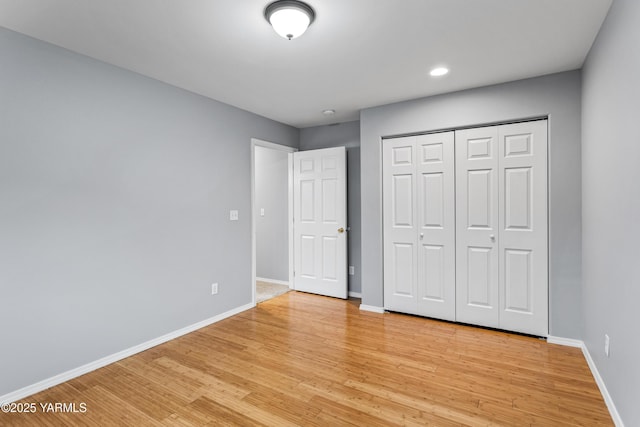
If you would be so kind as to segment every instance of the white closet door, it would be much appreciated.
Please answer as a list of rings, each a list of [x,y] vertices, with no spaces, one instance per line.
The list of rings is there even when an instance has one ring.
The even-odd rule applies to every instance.
[[[547,121],[537,121],[516,124],[470,129],[451,132],[385,140],[383,144],[384,303],[386,309],[543,336],[548,334],[547,157]]]
[[[547,120],[499,126],[499,186],[500,190],[499,211],[500,236],[499,241],[500,288],[500,328],[543,336],[548,335],[548,271],[547,220]]]
[[[384,242],[384,303],[386,309],[455,321],[455,223],[454,132],[384,140],[383,146]]]
[[[417,183],[418,241],[417,314],[454,321],[455,315],[455,222],[454,132],[424,135],[416,137],[417,165]]]
[[[417,157],[416,148],[416,137],[387,139],[383,141],[383,200],[384,256],[384,307],[390,310],[417,314],[417,245],[418,233],[416,199],[417,190],[415,174]]]
[[[455,135],[456,145],[456,268],[456,320],[461,322],[499,328],[498,244],[497,237],[499,232],[498,215],[498,127],[481,128],[456,131]]]

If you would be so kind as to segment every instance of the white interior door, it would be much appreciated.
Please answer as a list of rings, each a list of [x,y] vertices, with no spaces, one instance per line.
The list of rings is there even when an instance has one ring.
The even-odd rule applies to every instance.
[[[346,299],[348,295],[347,280],[346,193],[346,149],[342,147],[298,152],[293,154],[294,162],[294,290]]]
[[[499,185],[501,197],[499,199],[499,215],[500,235],[499,242],[500,288],[500,328],[543,336],[548,335],[548,279],[547,208],[547,120],[499,126]]]
[[[498,208],[499,191],[498,186],[498,127],[487,127],[455,131],[456,146],[456,254],[457,275],[456,298],[456,311],[457,321],[491,327],[499,328],[499,300],[498,245],[497,238],[499,233]]]
[[[454,136],[452,132],[388,139],[383,143],[384,245],[384,303],[386,309],[405,312],[449,320],[455,320],[455,263]]]

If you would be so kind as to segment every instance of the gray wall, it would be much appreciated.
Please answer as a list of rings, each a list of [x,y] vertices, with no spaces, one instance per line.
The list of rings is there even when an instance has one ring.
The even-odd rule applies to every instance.
[[[543,77],[431,97],[363,110],[361,116],[362,214],[362,262],[363,304],[381,307],[383,303],[382,264],[383,260],[382,233],[381,140],[383,136],[477,125],[547,115],[549,116],[550,146],[549,156],[550,250],[550,334],[570,338],[581,338],[581,223],[580,100],[581,80],[579,70]]]
[[[256,277],[289,282],[289,243],[288,206],[289,183],[288,152],[255,146],[255,155],[256,243]],[[261,209],[264,209],[264,216],[260,215]]]
[[[583,109],[582,124],[583,146],[583,266],[584,340],[625,424],[629,426],[640,426],[640,341],[638,337],[640,289],[640,140],[637,127],[640,116],[640,57],[638,47],[640,39],[640,3],[636,0],[614,0],[611,10],[589,55],[583,71]],[[611,345],[610,357],[606,358],[604,351],[604,334],[609,334]]]
[[[252,294],[251,272],[250,179],[250,139],[254,137],[296,146],[299,130],[0,28],[0,324],[3,328],[0,355],[0,396],[12,391],[251,302]],[[229,209],[239,209],[240,221],[229,222]],[[220,282],[219,295],[211,296],[210,287],[212,282]]]
[[[361,289],[362,266],[361,261],[361,220],[360,197],[360,125],[359,121],[300,129],[300,150],[306,150],[345,146],[347,151],[348,185],[348,225],[352,228],[348,234],[348,251],[349,265],[355,266],[355,274],[349,277],[349,291],[359,293]]]

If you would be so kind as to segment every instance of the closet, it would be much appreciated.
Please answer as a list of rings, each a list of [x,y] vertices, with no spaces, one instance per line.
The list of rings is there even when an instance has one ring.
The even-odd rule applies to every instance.
[[[383,139],[384,305],[389,310],[544,336],[548,334],[547,163],[547,120],[533,121],[405,137]]]

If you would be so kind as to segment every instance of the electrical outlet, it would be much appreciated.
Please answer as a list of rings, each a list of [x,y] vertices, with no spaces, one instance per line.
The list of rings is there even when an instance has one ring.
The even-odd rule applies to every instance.
[[[216,295],[218,292],[218,283],[213,283],[211,286],[211,293],[212,295]]]
[[[262,208],[260,210],[260,216],[265,216],[265,210],[266,209]]]
[[[605,334],[605,344],[604,348],[605,354],[608,358],[610,354],[610,339],[608,335],[609,334]]]
[[[237,210],[230,210],[230,221],[238,221],[239,218],[239,214]]]
[[[355,273],[355,267],[353,266],[349,266],[349,275],[354,275]]]

